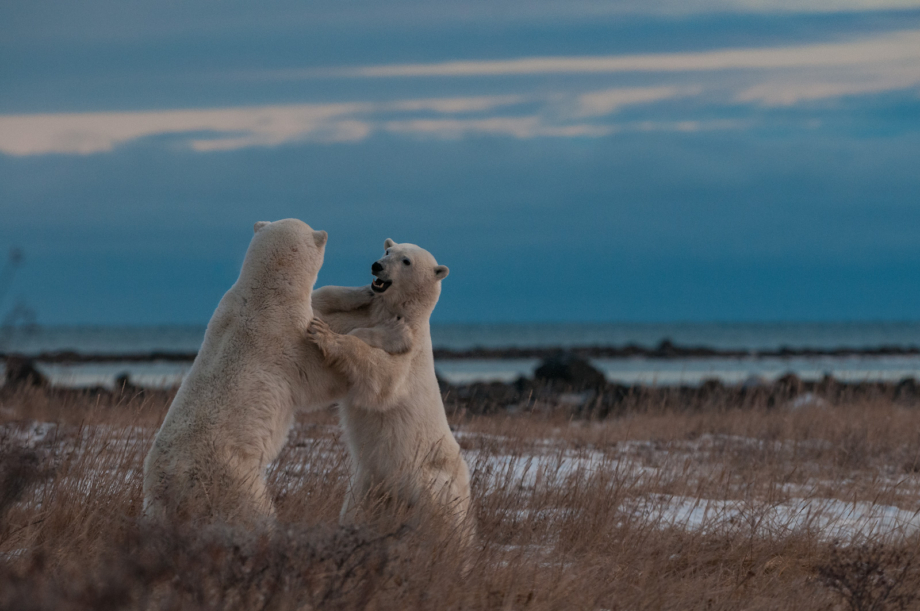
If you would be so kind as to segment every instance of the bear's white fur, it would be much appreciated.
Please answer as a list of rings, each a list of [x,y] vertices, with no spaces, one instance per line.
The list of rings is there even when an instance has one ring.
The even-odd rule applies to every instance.
[[[385,255],[371,268],[377,278],[371,287],[378,293],[368,308],[368,327],[378,327],[395,319],[405,325],[407,343],[401,352],[394,343],[388,352],[375,347],[381,343],[379,330],[374,328],[357,329],[346,335],[338,334],[322,321],[313,321],[308,333],[322,350],[329,364],[346,374],[351,387],[340,405],[340,418],[352,463],[352,482],[342,510],[342,521],[347,524],[355,521],[359,513],[375,505],[397,503],[405,507],[432,506],[449,518],[464,539],[471,537],[469,471],[448,424],[434,368],[429,319],[439,297],[441,280],[448,275],[448,267],[438,264],[429,252],[413,244],[398,244],[388,239],[385,243]]]
[[[147,517],[181,519],[217,518],[229,522],[245,522],[272,514],[273,508],[264,478],[264,469],[280,452],[292,424],[295,406],[309,409],[327,406],[343,396],[349,387],[345,376],[327,367],[319,351],[304,334],[314,314],[310,296],[323,260],[327,235],[296,219],[257,223],[237,281],[224,295],[210,321],[199,354],[182,383],[144,463],[144,510]],[[374,296],[369,287],[354,288],[330,287],[320,293],[320,303],[332,315],[365,306]],[[386,347],[389,335],[378,328],[379,345]],[[346,319],[336,321],[337,330],[348,331]]]

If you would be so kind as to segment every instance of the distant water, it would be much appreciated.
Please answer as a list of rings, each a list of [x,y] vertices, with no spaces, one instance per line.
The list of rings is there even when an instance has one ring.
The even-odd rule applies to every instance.
[[[839,347],[866,348],[883,345],[920,346],[920,322],[896,322],[862,323],[583,323],[499,324],[445,324],[432,326],[433,343],[437,347],[463,349],[479,346],[484,347],[582,346],[589,345],[620,346],[631,343],[653,348],[666,338],[679,345],[705,346],[717,349],[743,349],[756,350],[777,349],[781,347],[830,349]]]
[[[907,347],[920,345],[920,322],[861,322],[857,323],[582,323],[498,324],[432,324],[433,345],[438,348],[465,349],[476,347],[500,348],[509,347],[609,345],[620,346],[630,343],[653,347],[666,338],[679,345],[699,345],[719,349],[738,349],[763,350],[783,347],[829,349],[841,347],[866,348],[888,345]],[[117,327],[40,327],[34,334],[16,333],[0,350],[30,354],[56,350],[72,350],[83,353],[140,353],[152,351],[194,352],[198,350],[205,332],[204,325],[183,326]]]
[[[44,352],[66,350],[89,354],[114,353],[114,354],[143,353],[156,351],[177,352],[197,352],[203,339],[206,327],[202,325],[174,325],[169,326],[120,327],[74,326],[40,326],[33,332],[17,331],[4,345],[0,345],[0,350],[33,355]]]
[[[920,347],[920,322],[890,322],[882,323],[594,323],[532,324],[442,324],[431,327],[435,347],[456,349],[548,346],[621,345],[632,343],[652,348],[666,338],[677,344],[727,349],[769,350],[782,347],[828,349],[841,347],[864,348],[883,346]],[[791,371],[805,378],[818,378],[828,373],[842,380],[896,380],[906,377],[920,377],[920,357],[905,356],[857,357],[698,359],[659,360],[642,358],[598,359],[595,364],[611,381],[665,385],[695,384],[712,377],[734,384],[755,375],[769,380]],[[71,350],[82,353],[141,353],[154,351],[197,352],[204,334],[205,326],[163,326],[159,327],[41,327],[33,334],[17,333],[0,347],[2,351],[30,354],[59,350]],[[177,384],[188,369],[188,363],[108,363],[69,365],[39,365],[55,384],[79,386],[102,385],[111,386],[116,376],[127,371],[139,385],[166,386]],[[455,384],[485,379],[505,381],[531,375],[538,361],[531,359],[440,361],[436,364],[439,374]]]

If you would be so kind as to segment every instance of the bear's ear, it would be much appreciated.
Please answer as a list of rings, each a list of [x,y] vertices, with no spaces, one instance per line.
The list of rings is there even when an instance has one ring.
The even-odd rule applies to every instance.
[[[449,268],[444,265],[439,265],[435,267],[435,275],[438,280],[441,280],[447,277],[449,273]]]
[[[328,237],[327,231],[314,231],[313,235],[315,243],[318,248],[322,248],[326,244]]]
[[[270,224],[270,222],[264,221],[259,221],[254,224],[254,233],[256,233],[265,226],[269,224]]]
[[[390,248],[396,245],[396,244],[392,239],[388,238],[384,241],[384,246],[385,250]]]

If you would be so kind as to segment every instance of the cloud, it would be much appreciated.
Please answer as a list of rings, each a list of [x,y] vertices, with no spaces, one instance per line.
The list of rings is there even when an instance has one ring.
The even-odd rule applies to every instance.
[[[703,89],[699,87],[683,88],[666,86],[664,87],[625,88],[614,88],[586,93],[578,97],[578,105],[574,114],[578,117],[598,117],[608,115],[627,105],[656,102],[676,97],[697,94]]]
[[[297,142],[360,142],[378,131],[422,138],[459,138],[478,133],[519,139],[580,137],[596,138],[624,131],[738,129],[751,122],[720,120],[711,113],[721,105],[752,104],[778,106],[849,95],[868,94],[920,86],[920,31],[907,31],[851,42],[768,49],[728,50],[701,53],[619,56],[604,58],[535,58],[508,61],[419,65],[414,67],[378,67],[379,74],[515,74],[535,70],[650,69],[652,79],[670,80],[672,84],[559,91],[540,86],[522,93],[519,81],[508,85],[518,93],[350,102],[128,112],[71,113],[0,116],[0,153],[21,156],[53,153],[86,154],[106,152],[133,140],[165,136],[198,152],[227,151],[250,147],[268,147]],[[699,103],[661,106],[657,103],[700,95]],[[613,122],[612,116],[626,107],[634,107],[628,122]],[[655,71],[686,69],[697,84],[687,84],[687,75],[656,74]]]
[[[534,57],[506,60],[455,61],[434,63],[367,66],[330,71],[303,71],[301,76],[335,75],[343,77],[387,78],[402,77],[471,77],[555,74],[605,74],[627,72],[685,72],[793,68],[823,68],[902,64],[906,62],[920,62],[920,31],[909,30],[862,38],[854,41],[748,49],[728,49],[699,52],[596,56],[568,57]]]
[[[273,146],[295,141],[332,142],[353,142],[362,140],[368,137],[373,129],[367,122],[351,119],[339,119],[311,125],[305,129],[302,125],[292,125],[287,128],[269,132],[262,130],[253,130],[248,135],[237,137],[216,136],[209,138],[192,139],[189,144],[192,149],[199,152],[221,151],[232,150],[257,146]]]
[[[701,121],[697,120],[671,121],[640,121],[621,126],[620,131],[627,131],[648,132],[657,131],[680,132],[694,132],[743,129],[753,124],[749,121],[726,119]]]
[[[864,95],[920,87],[920,60],[897,66],[889,66],[887,70],[860,69],[848,71],[827,72],[806,71],[802,74],[776,76],[756,85],[744,89],[735,96],[735,101],[748,103],[752,102],[767,106],[790,106],[803,102],[857,95]]]
[[[383,106],[383,108],[399,111],[431,111],[446,114],[467,113],[491,110],[501,107],[522,103],[528,100],[527,96],[517,95],[505,95],[503,96],[488,96],[402,100]]]
[[[364,140],[376,131],[436,138],[455,138],[474,133],[510,136],[518,139],[544,137],[600,137],[617,130],[609,125],[588,123],[582,120],[608,115],[623,106],[648,103],[688,93],[688,88],[661,87],[610,89],[570,94],[480,96],[399,100],[377,103],[367,102],[133,112],[74,113],[0,116],[0,152],[19,156],[54,153],[73,154],[90,154],[110,151],[121,144],[147,137],[172,135],[197,152],[225,151],[257,146],[273,146],[294,142],[354,142]],[[499,114],[525,103],[545,112],[505,115]],[[559,105],[571,112],[556,112]],[[432,118],[429,113],[445,116]]]
[[[0,152],[17,156],[52,153],[87,154],[106,152],[122,144],[146,137],[167,135],[184,136],[192,150],[204,152],[236,149],[255,146],[274,146],[295,141],[338,142],[363,140],[372,133],[375,126],[364,117],[374,113],[432,112],[446,114],[483,112],[525,101],[521,95],[413,99],[384,103],[370,102],[155,111],[41,114],[25,115],[0,115]]]
[[[602,137],[615,131],[613,127],[604,125],[578,124],[555,125],[538,116],[525,116],[523,117],[498,117],[483,119],[468,119],[464,120],[450,119],[391,121],[384,124],[384,130],[395,133],[427,135],[442,138],[457,138],[473,133],[509,136],[520,139],[526,139],[538,137]]]
[[[156,135],[182,134],[195,135],[191,145],[197,150],[217,150],[258,145],[275,145],[294,140],[346,141],[363,138],[367,133],[347,117],[366,108],[364,104],[341,104],[247,107],[223,109],[198,109],[140,112],[73,113],[0,116],[0,151],[12,155],[29,155],[47,153],[67,153],[86,154],[110,151],[116,146],[133,140]]]

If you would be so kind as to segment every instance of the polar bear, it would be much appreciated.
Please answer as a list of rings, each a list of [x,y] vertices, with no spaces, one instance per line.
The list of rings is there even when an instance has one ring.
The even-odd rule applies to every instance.
[[[257,223],[237,281],[224,295],[210,321],[198,355],[172,403],[144,463],[144,512],[148,517],[182,519],[217,518],[231,523],[250,522],[272,514],[274,508],[264,480],[265,466],[279,454],[293,422],[294,407],[317,408],[329,405],[347,393],[347,377],[324,365],[321,352],[306,338],[306,330],[314,314],[310,296],[323,260],[327,235],[294,218],[279,221]],[[318,299],[331,315],[360,308],[371,301],[373,293],[369,288],[328,287]],[[379,346],[386,348],[390,336],[399,333],[399,325],[391,333],[385,328],[376,329]],[[397,338],[397,350],[406,342]]]
[[[353,523],[361,512],[380,504],[395,504],[409,508],[421,505],[431,507],[447,518],[465,541],[472,536],[469,471],[449,427],[435,373],[429,323],[430,316],[439,298],[441,281],[450,273],[429,252],[413,244],[398,244],[387,238],[384,256],[371,266],[376,279],[371,286],[376,295],[368,309],[367,328],[354,330],[348,335],[337,334],[326,322],[314,320],[307,333],[325,354],[328,364],[346,375],[351,387],[339,406],[341,423],[352,463],[352,482],[341,513],[343,524]],[[392,346],[389,352],[373,347],[380,344],[380,326],[394,317],[407,326],[407,345],[401,351]]]

